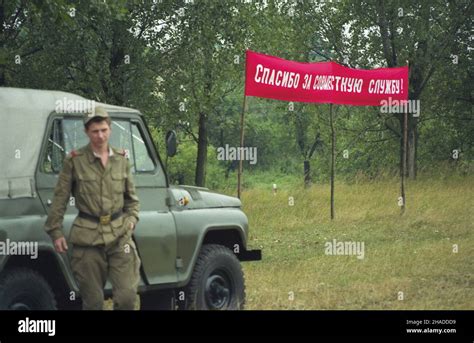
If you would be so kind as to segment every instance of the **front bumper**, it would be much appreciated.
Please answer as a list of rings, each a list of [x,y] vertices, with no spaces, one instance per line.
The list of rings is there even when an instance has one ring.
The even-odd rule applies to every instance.
[[[240,261],[258,261],[262,260],[262,251],[260,250],[243,250],[245,251],[241,251],[237,256]]]

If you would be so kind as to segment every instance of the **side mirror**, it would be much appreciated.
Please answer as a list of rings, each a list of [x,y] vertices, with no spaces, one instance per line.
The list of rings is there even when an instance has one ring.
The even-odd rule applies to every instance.
[[[168,131],[166,135],[166,143],[167,155],[170,157],[172,157],[176,155],[177,145],[177,139],[176,132],[172,130],[173,131]]]

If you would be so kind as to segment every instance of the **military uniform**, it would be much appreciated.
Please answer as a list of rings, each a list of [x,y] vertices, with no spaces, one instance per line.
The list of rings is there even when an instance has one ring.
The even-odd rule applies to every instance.
[[[109,147],[109,157],[105,168],[102,164],[100,157],[94,154],[90,144],[66,156],[54,193],[54,197],[45,228],[53,241],[63,236],[61,228],[66,207],[72,193],[75,198],[75,204],[79,212],[73,223],[68,241],[73,244],[71,266],[80,290],[83,302],[83,309],[98,310],[103,308],[103,289],[109,276],[113,289],[114,309],[134,309],[136,303],[140,261],[135,244],[131,238],[133,231],[130,227],[130,223],[136,224],[138,220],[139,204],[131,174],[129,163],[124,151]]]

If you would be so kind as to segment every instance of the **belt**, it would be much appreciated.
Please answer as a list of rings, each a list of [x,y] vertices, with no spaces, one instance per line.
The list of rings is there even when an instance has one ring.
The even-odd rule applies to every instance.
[[[110,215],[111,214],[98,217],[81,211],[80,210],[78,216],[82,218],[90,220],[103,225],[107,225],[108,224],[112,221],[119,218],[123,213],[123,211],[121,210],[117,212]]]

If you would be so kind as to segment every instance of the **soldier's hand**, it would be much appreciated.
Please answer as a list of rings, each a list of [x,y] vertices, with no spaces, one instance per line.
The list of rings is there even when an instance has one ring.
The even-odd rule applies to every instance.
[[[60,237],[54,241],[54,245],[57,252],[60,253],[66,252],[68,249],[67,243],[65,237]]]

